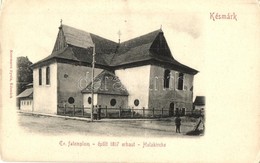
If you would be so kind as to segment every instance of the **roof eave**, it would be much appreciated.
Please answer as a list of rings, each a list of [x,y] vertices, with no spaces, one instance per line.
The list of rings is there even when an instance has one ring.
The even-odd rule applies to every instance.
[[[103,92],[95,91],[92,93],[97,94],[111,95],[127,96],[130,94],[126,93],[117,93]],[[90,94],[91,92],[92,91],[82,90],[81,93],[84,94]]]
[[[162,63],[166,63],[171,65],[177,68],[175,69],[178,71],[179,71],[190,74],[195,75],[199,72],[200,71],[198,71],[183,64],[179,63],[180,65],[177,64],[170,61],[168,61],[157,59],[153,59],[153,61],[158,62],[158,61]],[[177,62],[179,61],[174,60]]]

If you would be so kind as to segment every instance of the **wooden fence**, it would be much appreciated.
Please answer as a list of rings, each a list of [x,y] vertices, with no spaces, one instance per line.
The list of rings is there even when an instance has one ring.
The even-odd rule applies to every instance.
[[[155,118],[170,117],[178,115],[182,116],[187,115],[192,115],[199,116],[203,114],[200,112],[187,111],[183,112],[174,112],[171,110],[163,108],[141,108],[137,109],[133,108],[110,108],[106,107],[99,107],[97,116],[99,119],[104,118],[125,118],[123,119],[132,118]],[[70,106],[62,105],[64,106],[58,105],[57,110],[58,115],[81,117],[91,118],[91,108],[82,106],[80,107],[73,105],[74,106]]]

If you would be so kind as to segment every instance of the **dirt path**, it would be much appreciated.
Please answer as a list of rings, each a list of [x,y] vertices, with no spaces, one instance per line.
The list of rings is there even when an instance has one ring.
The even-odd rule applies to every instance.
[[[162,137],[181,136],[190,131],[194,128],[195,122],[186,122],[184,121],[181,127],[181,133],[175,133],[175,129],[174,118],[170,118],[161,120],[148,120],[144,121],[136,120],[132,120],[100,121],[92,122],[76,120],[61,118],[45,116],[33,115],[29,114],[19,113],[19,123],[22,128],[29,132],[34,133],[40,133],[44,135],[59,135],[74,133],[85,135],[120,136],[136,136],[140,137],[145,136],[158,136]]]

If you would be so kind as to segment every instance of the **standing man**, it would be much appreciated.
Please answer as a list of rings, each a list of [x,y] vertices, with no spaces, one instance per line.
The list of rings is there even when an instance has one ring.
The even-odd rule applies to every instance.
[[[176,132],[176,133],[180,133],[181,119],[179,115],[178,114],[176,118],[175,118]]]
[[[97,106],[98,105],[94,106],[93,114],[94,118],[94,120],[97,120],[98,113],[98,109]]]
[[[97,115],[99,121],[101,118],[101,105],[99,105],[98,110],[98,117]]]

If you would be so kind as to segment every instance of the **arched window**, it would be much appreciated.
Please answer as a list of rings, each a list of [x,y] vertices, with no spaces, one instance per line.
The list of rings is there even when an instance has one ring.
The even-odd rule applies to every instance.
[[[179,73],[178,82],[178,90],[183,90],[184,76],[184,74],[183,73]]]
[[[42,85],[42,69],[40,67],[39,72],[39,85]]]
[[[50,67],[47,67],[46,70],[46,85],[50,85]]]
[[[91,104],[92,100],[91,97],[88,97],[88,104]]]
[[[164,88],[169,88],[170,80],[170,70],[166,69],[164,72]]]

